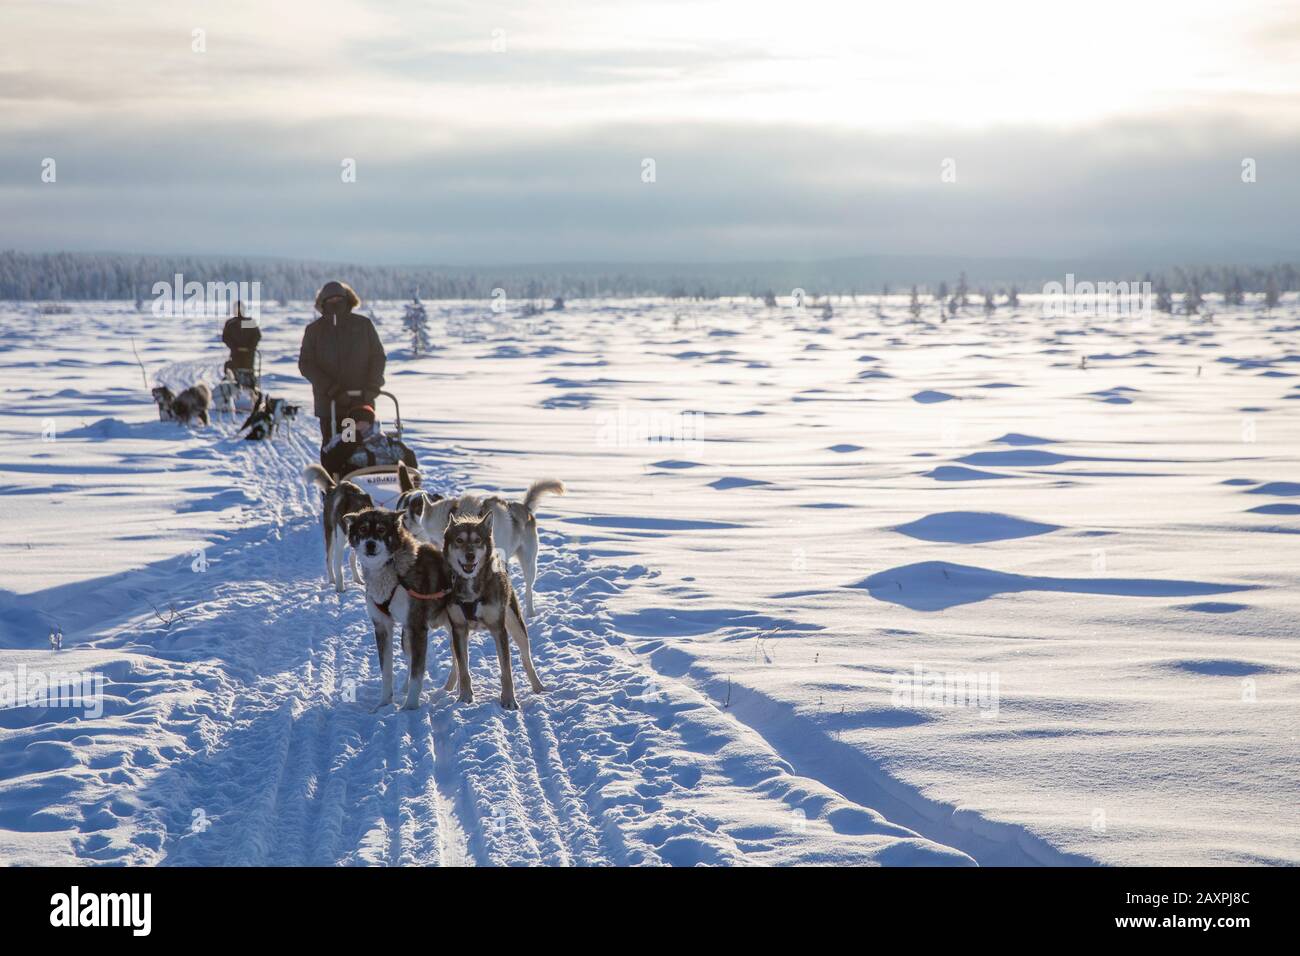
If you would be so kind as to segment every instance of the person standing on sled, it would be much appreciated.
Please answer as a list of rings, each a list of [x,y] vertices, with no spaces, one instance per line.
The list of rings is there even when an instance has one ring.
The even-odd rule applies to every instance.
[[[312,385],[315,415],[320,419],[322,450],[342,424],[350,410],[358,406],[372,406],[385,381],[386,354],[374,326],[368,318],[355,312],[360,305],[359,296],[345,283],[332,281],[323,285],[316,298],[316,308],[322,315],[306,327],[300,351],[299,370]]]
[[[224,369],[229,379],[239,379],[238,370],[254,371],[256,350],[261,338],[261,332],[256,319],[244,316],[241,302],[237,302],[234,315],[226,321],[223,329],[222,340],[230,351],[230,358],[225,364]]]

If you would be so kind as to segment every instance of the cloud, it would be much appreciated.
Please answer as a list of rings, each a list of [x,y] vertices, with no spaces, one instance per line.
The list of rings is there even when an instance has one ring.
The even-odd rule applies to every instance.
[[[1290,250],[1297,203],[1300,82],[1287,50],[1300,18],[1261,2],[1223,7],[1208,0],[1100,0],[1085,10],[1012,0],[988,8],[929,0],[877,9],[806,0],[794,12],[730,0],[569,2],[543,5],[361,0],[203,5],[143,1],[113,8],[77,0],[9,0],[16,15],[0,65],[0,246],[278,255],[349,260],[466,263],[571,259],[670,260],[857,255],[870,252],[1067,256],[1122,247]],[[1242,184],[1239,164],[1248,156],[1258,162],[1258,182]],[[58,183],[39,181],[46,156],[58,161]],[[343,160],[357,161],[357,183],[340,182]],[[944,158],[956,160],[957,182],[939,181]],[[656,183],[641,182],[645,158],[656,160]]]
[[[1119,119],[1081,131],[1047,131],[1032,127],[892,136],[782,124],[605,125],[557,132],[505,131],[481,141],[387,150],[388,127],[359,118],[292,124],[215,124],[158,131],[118,130],[112,135],[24,134],[0,144],[0,193],[6,209],[0,244],[28,249],[106,249],[149,252],[230,252],[367,262],[687,261],[903,253],[1072,256],[1136,247],[1186,248],[1192,240],[1226,256],[1233,250],[1294,250],[1293,224],[1300,209],[1300,137],[1224,116],[1194,120]],[[58,182],[40,183],[40,159],[57,158]],[[342,158],[357,160],[357,182],[341,182]],[[1258,182],[1241,182],[1242,158],[1255,159]],[[955,159],[957,182],[941,182],[943,159]],[[655,160],[656,182],[642,182],[642,161]]]

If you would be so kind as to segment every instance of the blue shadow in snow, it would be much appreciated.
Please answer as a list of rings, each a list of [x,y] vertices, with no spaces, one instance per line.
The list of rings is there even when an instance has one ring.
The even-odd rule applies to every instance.
[[[1182,597],[1225,593],[1254,589],[1252,585],[1230,585],[1188,581],[1156,579],[1090,578],[1060,578],[1021,575],[938,561],[911,564],[877,573],[849,586],[866,590],[876,599],[919,611],[934,612],[965,604],[976,603],[1000,594],[1036,591],[1140,597]]]

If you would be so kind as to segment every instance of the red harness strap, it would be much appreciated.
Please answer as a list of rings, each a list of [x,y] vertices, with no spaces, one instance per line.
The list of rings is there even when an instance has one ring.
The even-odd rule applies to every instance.
[[[449,590],[444,590],[428,594],[417,592],[407,587],[407,592],[412,598],[427,600],[440,600],[448,594]]]

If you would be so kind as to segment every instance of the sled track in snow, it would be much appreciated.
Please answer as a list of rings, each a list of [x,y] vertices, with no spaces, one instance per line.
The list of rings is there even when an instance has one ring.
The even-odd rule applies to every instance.
[[[309,418],[273,442],[239,442],[229,422],[213,423],[212,470],[245,494],[253,521],[212,546],[210,571],[176,583],[185,613],[177,626],[137,631],[129,648],[181,665],[202,692],[197,703],[155,706],[160,730],[186,743],[148,778],[130,847],[82,843],[86,862],[195,865],[730,864],[769,861],[967,863],[970,857],[891,822],[791,767],[761,736],[685,682],[659,676],[625,646],[603,605],[603,596],[630,586],[621,568],[591,567],[543,517],[537,617],[530,623],[535,659],[549,693],[537,697],[521,686],[521,711],[504,713],[497,704],[498,668],[490,640],[476,636],[470,646],[477,703],[462,707],[440,689],[450,661],[444,636],[434,632],[422,705],[417,711],[372,710],[379,684],[372,631],[358,585],[340,596],[324,583],[318,495],[299,476],[317,450]],[[215,376],[210,363],[195,361],[171,365],[156,377],[170,385]],[[470,484],[445,466],[426,465],[426,487],[447,491]],[[415,441],[423,462],[439,460]]]

